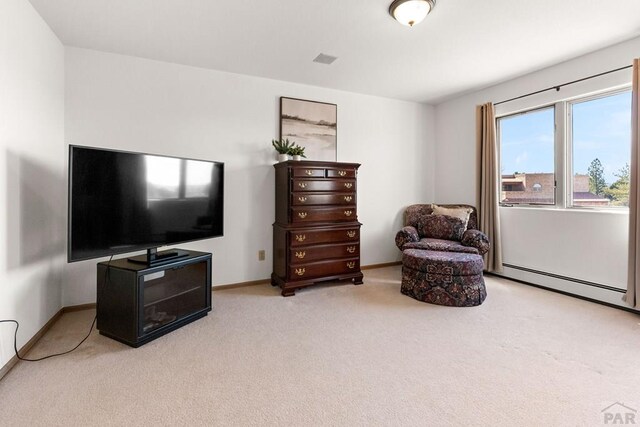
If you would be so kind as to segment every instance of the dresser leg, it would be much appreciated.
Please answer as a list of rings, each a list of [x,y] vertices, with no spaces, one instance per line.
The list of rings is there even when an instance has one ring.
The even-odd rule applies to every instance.
[[[363,284],[363,275],[361,275],[353,279],[354,286],[355,285],[359,285]]]
[[[288,289],[284,288],[286,289],[282,289],[281,295],[284,297],[294,296],[295,294],[295,288],[290,288]]]

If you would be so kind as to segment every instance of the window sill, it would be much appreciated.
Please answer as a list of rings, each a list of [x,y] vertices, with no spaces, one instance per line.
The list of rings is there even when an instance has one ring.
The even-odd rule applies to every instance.
[[[504,205],[500,204],[499,208],[514,209],[536,210],[545,211],[555,211],[568,212],[587,213],[585,214],[594,213],[620,214],[629,215],[629,208],[610,208],[588,207],[563,207],[553,206],[531,205]]]

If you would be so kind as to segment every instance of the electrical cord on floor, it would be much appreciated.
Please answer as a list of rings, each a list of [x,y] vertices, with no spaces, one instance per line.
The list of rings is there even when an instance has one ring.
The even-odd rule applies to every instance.
[[[11,319],[5,320],[0,320],[0,323],[15,323],[16,327],[14,333],[14,349],[15,355],[18,359],[22,361],[33,362],[41,361],[47,359],[68,354],[74,351],[78,348],[88,339],[92,332],[97,320],[97,313],[92,322],[90,329],[88,333],[76,346],[69,350],[60,353],[56,353],[48,355],[43,357],[32,359],[27,358],[20,356],[17,347],[17,335],[19,327],[19,321]],[[105,271],[105,287],[108,283],[109,277],[110,264],[112,260],[113,256],[112,254],[107,264],[107,267]]]
[[[0,320],[0,323],[7,323],[5,322],[15,323],[16,326],[14,334],[14,351],[17,358],[22,361],[35,362],[47,359],[53,357],[64,355],[72,352],[78,348],[82,344],[86,341],[90,335],[96,322],[97,316],[93,320],[91,327],[88,334],[73,348],[67,351],[53,354],[39,358],[33,359],[25,358],[19,355],[17,347],[17,334],[19,327],[19,322],[15,320]]]

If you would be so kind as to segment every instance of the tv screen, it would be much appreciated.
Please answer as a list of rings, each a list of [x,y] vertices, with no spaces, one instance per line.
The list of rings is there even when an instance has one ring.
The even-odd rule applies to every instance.
[[[78,146],[70,146],[69,161],[68,261],[71,262],[141,250],[172,244],[215,237],[223,235],[223,221],[224,163]]]

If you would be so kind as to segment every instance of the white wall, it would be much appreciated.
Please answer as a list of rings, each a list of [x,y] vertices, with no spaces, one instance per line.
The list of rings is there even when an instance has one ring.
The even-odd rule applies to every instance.
[[[65,206],[64,145],[64,48],[27,0],[3,0],[0,4],[0,165],[0,234],[5,242],[0,247],[0,319],[17,319],[20,323],[18,348],[24,345],[61,307],[61,279],[65,256]],[[4,323],[0,325],[0,368],[13,357],[13,325]]]
[[[506,207],[501,209],[504,262],[510,264],[619,288],[626,288],[628,215],[619,213]],[[640,51],[640,37],[630,41],[482,90],[439,104],[436,108],[436,200],[443,202],[462,202],[475,203],[476,163],[475,106],[487,102],[497,102],[541,89],[631,64]],[[498,106],[497,113],[505,113],[611,87],[630,82],[631,72],[627,70],[566,87],[559,92],[553,91]],[[620,305],[620,293],[590,289],[586,286],[506,268],[506,276],[595,298]]]
[[[434,116],[433,108],[425,105],[203,69],[76,48],[66,48],[66,143],[86,145],[222,161],[226,163],[225,226],[224,237],[178,246],[213,252],[213,285],[234,283],[268,278],[272,270],[272,224],[274,220],[274,175],[275,152],[269,143],[279,132],[279,96],[286,96],[334,103],[338,105],[338,161],[360,162],[358,219],[362,222],[362,264],[367,265],[394,261],[400,257],[393,241],[395,233],[401,226],[402,207],[413,203],[431,200],[433,195],[433,164]],[[65,306],[95,301],[95,260],[67,265],[63,299]],[[267,251],[267,261],[258,262],[257,253],[261,248]]]

